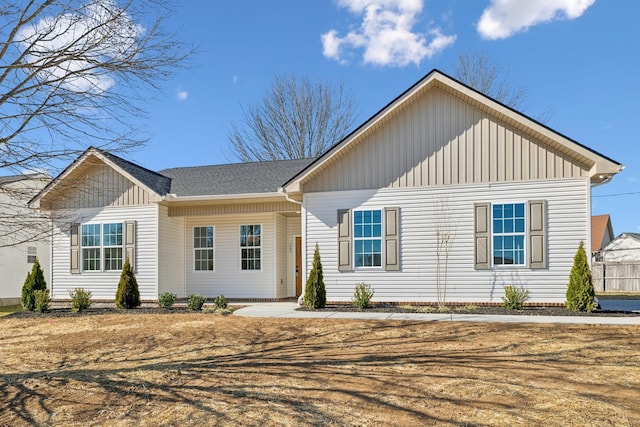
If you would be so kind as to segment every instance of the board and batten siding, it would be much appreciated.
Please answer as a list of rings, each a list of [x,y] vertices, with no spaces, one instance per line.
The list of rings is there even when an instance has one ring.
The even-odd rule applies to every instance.
[[[110,166],[95,159],[90,168],[86,167],[77,173],[79,176],[70,177],[65,180],[61,190],[57,190],[47,198],[51,201],[44,203],[43,207],[49,209],[75,209],[96,208],[106,206],[129,206],[146,205],[159,199],[158,195],[153,193],[131,181]]]
[[[186,273],[186,287],[187,295],[198,293],[207,297],[214,297],[222,293],[229,298],[254,298],[271,299],[276,298],[276,288],[274,278],[276,274],[276,213],[260,214],[224,215],[205,217],[185,217],[185,238],[183,244],[186,249],[185,265]],[[242,271],[240,261],[240,225],[261,225],[261,271]],[[214,271],[195,271],[194,264],[193,237],[193,230],[194,226],[214,226]]]
[[[384,188],[396,188],[515,181],[584,177],[588,176],[589,167],[538,141],[526,133],[496,119],[479,109],[435,87],[425,94],[370,129],[350,148],[336,158],[324,169],[303,185],[303,193],[316,192]]]
[[[159,206],[158,251],[159,258],[158,267],[158,295],[166,292],[170,292],[176,294],[180,298],[186,297],[185,274],[186,248],[183,242],[185,242],[185,218],[181,217],[169,217],[167,206]]]
[[[129,221],[136,221],[136,256],[135,269],[141,300],[156,300],[158,295],[157,283],[158,277],[157,253],[158,241],[158,205],[152,204],[144,206],[110,207],[98,209],[81,209],[74,211],[72,222],[81,223],[113,223]],[[121,271],[98,272],[91,271],[74,274],[70,273],[70,222],[54,224],[51,291],[53,299],[69,299],[69,291],[78,288],[83,288],[91,291],[94,300],[114,300]]]
[[[436,302],[436,236],[437,224],[450,227],[453,243],[449,256],[446,302],[501,303],[505,285],[523,286],[531,291],[530,301],[542,303],[563,303],[574,256],[581,240],[589,245],[590,187],[588,178],[531,181],[512,183],[473,184],[467,185],[309,193],[304,195],[304,212],[306,219],[303,224],[306,243],[305,278],[311,268],[314,244],[319,243],[328,301],[350,301],[356,284],[360,282],[371,284],[375,291],[374,301]],[[525,202],[531,200],[547,200],[547,237],[548,269],[532,269],[524,267],[493,267],[489,270],[474,270],[474,203],[484,202],[499,203]],[[400,271],[384,271],[378,268],[339,272],[337,264],[337,209],[381,209],[386,207],[398,207],[400,219]],[[441,262],[441,274],[445,270]]]

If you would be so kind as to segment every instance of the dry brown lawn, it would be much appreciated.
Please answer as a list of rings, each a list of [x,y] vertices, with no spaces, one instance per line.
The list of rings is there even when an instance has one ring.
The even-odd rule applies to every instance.
[[[467,425],[497,426],[564,425],[640,425],[640,327],[446,323],[383,321],[258,319],[202,314],[111,314],[59,319],[0,319],[0,425],[107,425],[111,426],[168,425]]]

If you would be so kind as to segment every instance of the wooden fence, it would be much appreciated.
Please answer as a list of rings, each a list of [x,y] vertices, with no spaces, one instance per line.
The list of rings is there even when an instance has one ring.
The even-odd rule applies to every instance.
[[[640,292],[640,262],[629,263],[629,262],[622,263],[604,262],[594,262],[592,265],[593,284],[596,292]]]

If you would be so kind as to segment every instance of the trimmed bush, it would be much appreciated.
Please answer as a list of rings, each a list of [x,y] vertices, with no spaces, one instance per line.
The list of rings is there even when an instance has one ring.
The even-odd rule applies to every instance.
[[[127,257],[123,266],[115,299],[115,303],[118,308],[132,309],[141,306],[138,284],[130,264],[128,257]]]
[[[42,313],[47,312],[49,308],[50,302],[50,298],[49,291],[45,289],[45,290],[34,290],[35,306],[35,311]]]
[[[356,284],[352,301],[352,305],[363,310],[369,306],[370,302],[373,297],[375,292],[371,286],[371,285],[362,282],[357,284]]]
[[[318,244],[316,243],[314,254],[312,269],[307,280],[305,289],[304,300],[305,306],[310,309],[323,308],[326,304],[326,292],[323,277],[322,266],[320,257]]]
[[[69,292],[71,300],[71,308],[72,312],[81,312],[89,308],[92,304],[92,294],[91,292],[81,288],[77,288]]]
[[[526,300],[527,300],[530,294],[530,291],[524,288],[518,288],[512,285],[504,286],[504,291],[505,295],[506,296],[502,297],[503,302],[503,306],[509,309],[518,310],[522,309]]]
[[[187,305],[189,309],[196,311],[201,311],[204,304],[206,300],[202,295],[199,294],[189,295]]]
[[[160,293],[158,303],[160,307],[165,308],[171,308],[174,304],[177,298],[177,295],[173,293],[169,292],[166,292],[161,294]]]
[[[47,288],[43,272],[37,258],[34,263],[31,272],[27,276],[23,285],[22,290],[21,302],[24,309],[30,311],[35,311],[35,296],[34,291],[39,290],[46,290]]]
[[[584,311],[591,312],[595,306],[595,291],[593,286],[591,273],[583,243],[584,242],[580,242],[571,271],[566,296],[566,308],[572,311]]]
[[[221,294],[216,297],[215,297],[213,301],[217,309],[221,309],[219,310],[226,309],[228,306],[228,302],[226,297],[222,294]]]

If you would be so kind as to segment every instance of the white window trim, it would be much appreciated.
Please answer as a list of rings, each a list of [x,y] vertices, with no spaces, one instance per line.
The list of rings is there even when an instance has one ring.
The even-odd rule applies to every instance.
[[[215,237],[216,230],[215,225],[193,225],[191,232],[192,260],[192,271],[196,274],[203,274],[214,273],[216,270],[216,253],[215,249],[216,245],[216,235]],[[206,228],[211,226],[213,237],[213,246],[210,248],[195,248],[194,241],[195,236],[194,235],[196,228]],[[211,249],[213,253],[213,270],[196,270],[196,250],[201,250],[203,249]]]
[[[238,226],[238,232],[237,236],[239,245],[239,261],[238,268],[241,273],[259,273],[263,271],[264,259],[264,250],[263,252],[264,244],[264,227],[262,223],[243,223]],[[250,226],[260,226],[260,246],[241,246],[240,242],[241,238],[241,232],[242,226]],[[260,269],[242,269],[242,248],[260,248]]]
[[[381,207],[359,207],[361,208],[351,210],[351,239],[352,249],[351,253],[352,261],[352,269],[355,271],[384,271],[385,250],[384,237],[384,215],[385,209]],[[355,244],[356,240],[355,233],[355,213],[364,211],[380,211],[381,215],[381,235],[379,239],[381,243],[381,266],[356,266],[356,255]],[[375,240],[375,238],[358,238],[358,240]]]
[[[503,201],[499,202],[490,202],[490,258],[491,268],[500,269],[524,269],[529,268],[528,257],[528,247],[527,243],[529,238],[528,226],[529,222],[528,201]],[[494,224],[493,207],[496,205],[506,205],[508,204],[523,204],[525,213],[524,216],[525,221],[524,228],[524,246],[523,250],[524,262],[523,264],[494,264]]]
[[[89,274],[100,273],[115,273],[120,274],[121,269],[111,270],[105,270],[104,265],[105,259],[104,248],[116,248],[119,246],[104,246],[104,224],[121,224],[122,228],[122,235],[123,235],[121,247],[123,256],[122,260],[123,266],[125,261],[125,253],[126,253],[124,237],[124,221],[115,221],[113,222],[95,222],[79,223],[78,238],[80,257],[80,272]],[[100,236],[99,240],[100,244],[99,246],[83,246],[83,225],[99,225],[100,232]],[[93,270],[88,270],[84,269],[84,248],[99,248],[100,252],[99,269]]]

